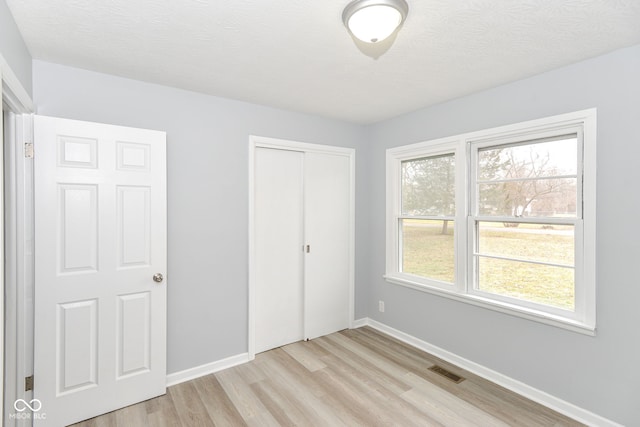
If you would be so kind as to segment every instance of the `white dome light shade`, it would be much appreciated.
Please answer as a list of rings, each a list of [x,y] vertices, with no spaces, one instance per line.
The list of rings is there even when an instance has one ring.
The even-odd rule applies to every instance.
[[[403,0],[357,0],[347,5],[343,13],[343,21],[345,25],[354,36],[360,40],[367,43],[375,43],[383,40],[390,36],[403,22],[406,17],[408,9],[407,3]]]

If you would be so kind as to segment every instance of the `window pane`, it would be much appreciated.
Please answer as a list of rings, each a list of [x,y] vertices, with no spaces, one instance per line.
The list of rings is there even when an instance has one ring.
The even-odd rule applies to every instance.
[[[403,161],[401,169],[402,175],[401,204],[402,215],[430,215],[453,216],[455,212],[455,162],[454,153],[446,155]]]
[[[478,188],[479,197],[478,210],[479,215],[491,215],[525,217],[576,217],[576,178],[561,178],[559,179],[542,179],[523,181],[514,181],[480,184]]]
[[[506,145],[478,150],[478,180],[537,178],[577,174],[577,137],[574,135],[555,140],[514,145]]]
[[[480,290],[496,294],[574,311],[575,290],[574,283],[574,268],[555,267],[529,263],[488,258],[479,256],[479,281],[478,286]]]
[[[404,219],[400,221],[401,237],[401,252],[402,272],[432,279],[453,283],[454,279],[454,221],[426,220],[410,220]]]
[[[501,182],[479,184],[479,192],[478,211],[480,215],[510,216],[521,217],[576,217],[577,197],[577,178],[546,178],[544,179]]]
[[[478,252],[482,254],[516,258],[533,261],[574,266],[574,226],[566,225],[555,225],[516,223],[488,222],[479,222]]]

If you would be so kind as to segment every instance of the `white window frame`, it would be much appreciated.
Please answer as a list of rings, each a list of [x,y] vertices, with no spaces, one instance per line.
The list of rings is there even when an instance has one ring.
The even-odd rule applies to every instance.
[[[596,323],[596,108],[560,115],[388,149],[386,153],[386,268],[385,279],[389,282],[512,315],[590,335],[595,335]],[[570,133],[578,133],[578,191],[582,190],[582,204],[578,203],[575,220],[559,220],[575,226],[575,311],[570,311],[496,295],[474,289],[474,250],[476,246],[475,220],[490,219],[476,215],[473,193],[477,187],[473,176],[475,157],[479,148]],[[401,272],[400,220],[404,218],[401,213],[401,165],[403,161],[440,155],[454,152],[456,177],[455,190],[456,207],[454,232],[455,282],[451,284]],[[532,217],[529,222],[540,222]],[[580,144],[583,150],[580,158]],[[546,218],[542,222],[553,221]]]
[[[420,285],[446,290],[452,290],[459,281],[460,273],[464,274],[456,264],[454,283],[451,283],[400,272],[402,263],[400,256],[402,244],[400,234],[400,220],[405,219],[425,219],[444,220],[435,216],[408,216],[402,214],[400,190],[402,161],[451,154],[455,155],[455,172],[457,176],[465,166],[462,151],[464,147],[456,140],[445,139],[432,142],[427,145],[419,144],[406,151],[400,149],[393,161],[387,163],[387,171],[393,170],[386,190],[394,193],[393,203],[387,205],[388,217],[393,218],[394,226],[387,228],[389,241],[393,242],[393,251],[387,254],[387,272],[397,268],[398,273],[408,281]],[[458,252],[457,247],[464,247],[464,242],[458,242],[458,234],[456,230],[461,221],[465,221],[464,215],[460,218],[458,204],[466,202],[459,195],[464,193],[460,191],[458,180],[456,178],[455,189],[455,197],[456,211],[454,218],[454,254]]]

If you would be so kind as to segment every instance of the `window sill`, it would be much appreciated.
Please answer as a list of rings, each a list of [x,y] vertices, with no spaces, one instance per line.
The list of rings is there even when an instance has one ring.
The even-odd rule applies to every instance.
[[[466,303],[510,315],[534,321],[590,336],[595,336],[596,332],[595,327],[570,319],[564,318],[547,313],[510,304],[492,300],[473,295],[458,293],[412,281],[404,278],[385,274],[384,278],[387,282],[461,302]]]

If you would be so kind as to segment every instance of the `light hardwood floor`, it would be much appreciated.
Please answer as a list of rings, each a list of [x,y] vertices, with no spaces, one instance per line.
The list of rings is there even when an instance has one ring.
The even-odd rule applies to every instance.
[[[194,380],[169,387],[166,395],[79,423],[73,427],[112,426],[116,427],[213,426],[581,426],[577,422],[370,328],[343,331],[307,342],[299,342],[259,354],[254,361]],[[427,369],[435,363],[467,379],[457,384]]]

